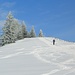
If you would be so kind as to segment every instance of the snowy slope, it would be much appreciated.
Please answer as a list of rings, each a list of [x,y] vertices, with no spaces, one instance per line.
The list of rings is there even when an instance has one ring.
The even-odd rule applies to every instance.
[[[56,45],[52,45],[52,40],[55,38],[27,38],[29,39],[25,39],[18,41],[15,43],[3,46],[4,47],[0,47],[0,75],[75,75],[75,43],[67,42],[62,40],[56,39]]]

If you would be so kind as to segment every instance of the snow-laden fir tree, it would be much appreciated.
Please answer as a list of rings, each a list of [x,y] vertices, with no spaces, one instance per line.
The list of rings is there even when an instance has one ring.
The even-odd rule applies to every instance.
[[[39,37],[43,37],[44,36],[42,30],[40,28]]]
[[[16,19],[14,18],[11,12],[9,12],[7,16],[7,19],[4,25],[3,30],[4,31],[3,35],[4,39],[4,43],[10,43],[15,42],[15,41],[17,38],[17,34],[19,29],[18,28],[18,23]]]
[[[26,26],[23,20],[22,25],[22,32],[23,38],[27,38],[28,36],[27,35],[28,33],[26,29]]]
[[[31,32],[27,32],[27,38],[31,38],[30,33]]]
[[[14,19],[13,24],[15,28],[14,27],[15,31],[14,30],[15,34],[16,40],[18,40],[18,34],[20,29],[20,25],[17,19]]]
[[[17,40],[23,39],[23,37],[22,26],[19,27],[19,32],[17,38],[19,39]]]
[[[36,37],[36,35],[33,25],[32,28],[30,32],[30,37]]]

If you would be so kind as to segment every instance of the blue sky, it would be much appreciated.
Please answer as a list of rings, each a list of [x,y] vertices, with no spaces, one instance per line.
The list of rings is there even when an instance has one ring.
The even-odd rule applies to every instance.
[[[58,38],[69,41],[75,41],[75,0],[0,0],[0,31],[1,33],[1,29],[4,23],[4,20],[6,20],[6,17],[9,11],[13,11],[12,12],[15,18],[19,19],[20,20],[24,20],[27,26],[27,29],[30,30],[32,25],[34,25],[36,33],[38,34],[40,29],[42,29],[45,36],[57,37]]]

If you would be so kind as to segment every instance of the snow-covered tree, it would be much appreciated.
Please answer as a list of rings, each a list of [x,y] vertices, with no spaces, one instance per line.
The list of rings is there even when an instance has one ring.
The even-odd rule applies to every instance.
[[[4,33],[3,34],[5,44],[6,43],[10,43],[15,42],[16,38],[17,40],[17,35],[19,28],[18,30],[18,26],[19,26],[17,21],[13,16],[11,12],[9,12],[7,16],[7,19],[4,25],[3,29]]]
[[[30,32],[30,37],[36,37],[36,35],[33,25],[32,28]]]
[[[31,32],[27,32],[27,38],[31,38],[30,33]]]
[[[22,25],[22,30],[23,38],[27,38],[27,33],[28,33],[26,29],[26,26],[23,20]]]
[[[18,40],[23,39],[23,37],[22,26],[19,27],[19,32],[17,38]]]
[[[21,28],[20,29],[20,25],[17,19],[14,19],[13,24],[15,28],[15,32],[14,30],[16,39],[17,40],[19,39],[17,38],[18,36],[18,34]]]
[[[42,30],[40,28],[39,37],[43,37],[44,36]]]

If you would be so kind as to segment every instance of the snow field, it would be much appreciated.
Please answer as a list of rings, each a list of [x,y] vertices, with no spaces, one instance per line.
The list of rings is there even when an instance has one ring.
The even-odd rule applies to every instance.
[[[62,41],[64,40],[55,39],[56,41],[56,45],[52,45],[52,40],[55,38],[29,38],[31,39],[27,38],[29,39],[25,39],[18,41],[15,43],[4,46],[0,48],[0,63],[1,67],[0,70],[0,75],[11,75],[9,74],[14,75],[36,75],[34,74],[39,75],[75,75],[75,50],[74,52],[75,48],[75,44],[70,42]]]

